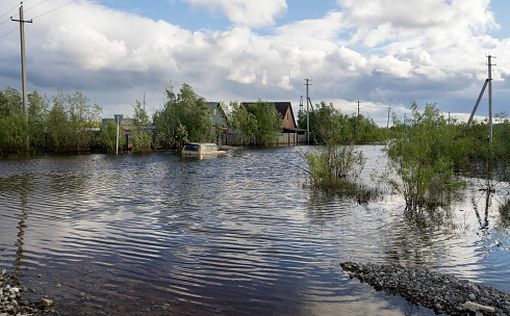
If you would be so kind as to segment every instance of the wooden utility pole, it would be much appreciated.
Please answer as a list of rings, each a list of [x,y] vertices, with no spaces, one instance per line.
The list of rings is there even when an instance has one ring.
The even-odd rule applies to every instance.
[[[307,104],[306,108],[307,116],[307,145],[311,144],[310,143],[310,131],[309,112],[309,99],[310,101],[309,94],[309,87],[311,84],[311,79],[306,78],[305,80],[306,92],[306,99]]]
[[[391,110],[391,106],[388,106],[387,113],[387,129],[389,129],[390,115]]]
[[[25,128],[27,133],[26,140],[26,153],[28,154],[30,149],[29,146],[28,120],[28,96],[27,87],[26,66],[25,47],[24,24],[27,23],[33,23],[33,20],[24,20],[23,9],[23,2],[21,2],[19,9],[19,19],[15,19],[11,16],[11,21],[19,23],[20,27],[20,37],[21,59],[21,70],[22,88],[22,92],[23,108],[25,115]]]
[[[26,70],[25,44],[24,27],[24,23],[33,23],[33,20],[24,20],[23,9],[23,1],[19,8],[19,19],[15,19],[11,16],[11,21],[20,23],[20,36],[21,58],[21,68],[22,90],[23,108],[28,120],[28,100]]]

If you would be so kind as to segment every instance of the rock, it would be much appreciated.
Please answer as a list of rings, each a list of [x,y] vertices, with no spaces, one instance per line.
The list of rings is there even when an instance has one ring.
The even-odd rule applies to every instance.
[[[466,301],[463,305],[463,309],[469,311],[474,312],[493,313],[495,312],[495,308],[494,307],[482,305],[474,302],[468,301]]]
[[[52,306],[53,306],[54,303],[53,300],[47,298],[43,298],[40,303],[43,308],[48,308]]]
[[[396,264],[381,264],[350,262],[342,262],[341,265],[351,278],[357,278],[362,282],[370,284],[377,290],[381,290],[390,294],[401,296],[413,304],[420,305],[432,309],[436,312],[452,315],[466,315],[466,312],[473,314],[477,312],[487,315],[510,315],[510,294],[504,292],[491,287],[480,285],[429,269],[421,267],[406,267]]]

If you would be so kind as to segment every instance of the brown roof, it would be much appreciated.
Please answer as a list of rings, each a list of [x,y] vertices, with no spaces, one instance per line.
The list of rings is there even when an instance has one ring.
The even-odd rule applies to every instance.
[[[290,110],[292,114],[292,119],[294,122],[294,126],[297,126],[297,121],[296,123],[295,118],[291,104],[291,102],[272,102],[260,101],[269,104],[273,104],[276,108],[282,119],[284,119],[286,113],[288,108],[290,107]],[[245,106],[249,106],[254,104],[258,102],[242,102],[241,105]]]

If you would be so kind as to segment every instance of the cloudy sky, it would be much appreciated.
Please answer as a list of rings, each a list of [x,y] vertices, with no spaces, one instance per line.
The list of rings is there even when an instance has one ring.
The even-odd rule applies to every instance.
[[[304,78],[312,79],[310,94],[314,104],[322,100],[333,103],[346,113],[354,113],[358,98],[362,101],[360,111],[384,125],[388,105],[397,113],[404,113],[412,101],[437,103],[443,112],[466,113],[470,111],[487,75],[486,55],[496,55],[494,73],[494,112],[508,112],[507,103],[510,97],[510,2],[506,0],[264,0],[24,0],[25,19],[33,19],[35,23],[26,25],[28,87],[51,96],[62,90],[66,92],[83,91],[93,103],[103,106],[105,117],[117,112],[127,114],[132,113],[132,105],[145,94],[149,111],[160,108],[164,102],[164,89],[171,83],[178,89],[182,83],[189,83],[198,94],[209,100],[238,101],[264,100],[289,101],[298,109],[300,96],[305,94]],[[13,14],[16,18],[19,0],[0,0],[0,88],[13,87],[20,89],[19,35],[17,24],[8,20]],[[480,114],[486,114],[486,100],[480,108]]]

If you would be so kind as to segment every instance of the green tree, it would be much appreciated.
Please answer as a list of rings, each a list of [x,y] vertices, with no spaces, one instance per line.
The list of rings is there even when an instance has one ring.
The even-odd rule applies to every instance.
[[[355,115],[349,116],[336,109],[332,103],[327,104],[323,101],[316,105],[314,110],[309,112],[310,130],[312,141],[317,144],[363,144],[373,142],[381,141],[386,139],[386,133],[383,133],[381,128],[378,127],[373,120],[362,115]],[[307,120],[305,112],[300,110],[298,114],[298,127],[305,129]]]
[[[106,153],[114,154],[116,151],[116,145],[117,127],[115,121],[109,121],[101,126],[100,135],[99,139],[101,149]],[[119,151],[122,152],[126,146],[125,139],[121,134],[119,137]]]
[[[0,92],[0,153],[3,155],[15,153],[20,154],[26,151],[26,146],[27,132],[25,116],[23,112],[21,96],[18,91],[12,88],[8,88]]]
[[[251,104],[233,104],[233,110],[231,116],[232,124],[241,137],[246,141],[253,142],[264,145],[268,144],[275,140],[281,133],[282,125],[282,119],[276,108],[273,104],[259,100],[258,102]]]
[[[99,126],[99,115],[101,111],[100,107],[96,105],[90,105],[88,100],[81,92],[75,92],[74,94],[68,95],[61,93],[57,96],[53,98],[53,105],[48,114],[48,118],[46,123],[47,149],[51,152],[81,152],[90,150],[90,146],[93,140],[93,135],[92,128]]]
[[[247,107],[240,105],[237,101],[231,104],[232,108],[232,112],[230,114],[230,126],[236,130],[237,135],[241,138],[243,143],[251,143],[254,139],[256,132],[257,125],[255,117],[248,111]]]
[[[134,107],[134,115],[133,119],[134,125],[132,132],[133,152],[145,153],[151,151],[153,146],[153,137],[152,132],[146,129],[150,123],[148,114],[140,101],[136,100]]]
[[[412,118],[403,121],[395,120],[394,124],[399,132],[395,134],[395,138],[388,147],[388,154],[391,160],[393,168],[401,179],[401,184],[394,182],[396,188],[402,192],[406,202],[407,209],[413,211],[440,206],[448,202],[452,192],[461,185],[454,177],[454,168],[455,160],[452,155],[455,150],[453,145],[458,137],[456,129],[452,129],[434,104],[426,104],[423,113],[419,111],[417,104],[413,103],[411,107],[413,114]]]
[[[40,152],[45,150],[46,143],[46,139],[45,135],[46,131],[46,122],[48,114],[48,100],[44,97],[40,95],[36,90],[28,94],[29,107],[28,112],[28,119],[29,135],[30,147],[32,151]]]
[[[211,112],[206,103],[204,98],[199,96],[195,93],[190,85],[184,84],[177,95],[173,92],[171,88],[166,89],[167,101],[163,110],[155,113],[154,117],[154,121],[157,131],[157,140],[159,145],[164,148],[181,148],[184,143],[189,141],[196,142],[202,142],[207,141],[211,138],[212,124]]]

